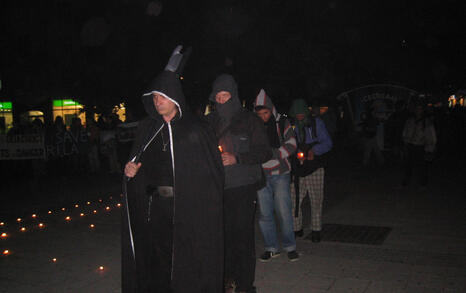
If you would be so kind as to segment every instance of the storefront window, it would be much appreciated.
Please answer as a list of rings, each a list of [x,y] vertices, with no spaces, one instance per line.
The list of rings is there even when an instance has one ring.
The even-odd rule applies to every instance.
[[[85,125],[86,119],[83,105],[80,104],[71,99],[64,99],[60,100],[53,100],[53,118],[55,122],[56,116],[61,116],[68,128],[71,124],[74,117],[80,118],[82,125]]]
[[[41,120],[44,124],[44,113],[41,111],[36,110],[32,110],[27,112],[28,118],[31,123],[33,121],[37,118]]]
[[[126,121],[126,111],[125,104],[123,103],[118,104],[120,105],[115,105],[113,109],[113,113],[117,114],[119,119],[120,120],[124,122]]]
[[[12,102],[0,102],[0,134],[2,134],[6,133],[9,129],[13,127],[13,119],[12,106]]]

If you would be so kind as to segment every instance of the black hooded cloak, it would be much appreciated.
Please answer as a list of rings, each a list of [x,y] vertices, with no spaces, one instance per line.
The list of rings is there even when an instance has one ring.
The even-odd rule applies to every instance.
[[[223,201],[224,171],[215,136],[209,128],[189,113],[178,77],[173,72],[164,71],[152,82],[148,91],[142,98],[148,117],[140,121],[130,160],[138,157],[142,165],[135,177],[126,183],[127,202],[122,217],[122,292],[158,292],[156,288],[151,288],[151,279],[156,278],[157,272],[149,270],[146,244],[151,242],[147,231],[148,187],[154,174],[151,174],[146,162],[150,161],[151,150],[148,146],[143,153],[144,146],[161,139],[159,129],[163,127],[169,127],[171,154],[173,169],[174,197],[173,242],[171,284],[174,293],[192,292],[197,293],[223,293]],[[166,123],[153,106],[152,92],[156,92],[173,101],[178,106],[179,114],[170,123]]]

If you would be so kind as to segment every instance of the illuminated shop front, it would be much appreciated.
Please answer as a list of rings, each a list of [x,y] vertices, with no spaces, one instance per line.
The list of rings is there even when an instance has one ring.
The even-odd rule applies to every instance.
[[[124,123],[126,120],[126,111],[125,104],[123,103],[118,104],[120,105],[115,105],[112,112],[117,115],[118,115],[119,120],[123,121]]]
[[[12,102],[8,101],[3,101],[1,102],[0,103],[0,134],[3,133],[7,132],[9,129],[13,127],[13,119],[12,106]]]
[[[44,113],[42,111],[36,110],[31,110],[27,112],[27,116],[29,121],[32,122],[36,119],[38,119],[42,121],[43,123],[45,122],[44,117]]]
[[[61,116],[63,119],[65,124],[69,127],[71,124],[73,118],[77,117],[81,119],[81,124],[85,125],[86,119],[84,110],[84,106],[75,101],[71,99],[63,99],[59,100],[53,100],[53,118],[54,122],[57,116]]]
[[[460,95],[451,95],[448,100],[448,104],[449,108],[452,108],[457,106],[462,107],[466,107],[466,104],[465,97]]]

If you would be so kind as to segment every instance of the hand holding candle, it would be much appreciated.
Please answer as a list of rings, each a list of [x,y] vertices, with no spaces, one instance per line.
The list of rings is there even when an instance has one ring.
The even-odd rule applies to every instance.
[[[301,165],[303,164],[305,159],[304,156],[304,152],[300,151],[297,153],[297,157]]]
[[[232,165],[237,163],[236,157],[232,154],[228,152],[222,152],[221,157],[222,155],[222,161],[224,166]]]

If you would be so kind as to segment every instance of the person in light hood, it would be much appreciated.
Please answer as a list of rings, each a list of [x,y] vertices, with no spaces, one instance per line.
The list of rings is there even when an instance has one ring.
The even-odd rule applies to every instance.
[[[280,249],[277,237],[277,231],[275,221],[276,214],[280,222],[283,250],[287,252],[288,259],[291,261],[296,261],[300,258],[296,250],[296,243],[293,228],[292,206],[290,190],[290,176],[291,166],[288,158],[296,153],[297,145],[294,133],[289,121],[284,117],[277,113],[275,106],[270,98],[262,88],[254,103],[255,111],[263,121],[266,128],[269,143],[272,148],[273,154],[273,158],[261,165],[266,175],[266,186],[258,191],[258,200],[260,211],[259,225],[264,239],[265,247],[265,252],[260,256],[259,260],[263,262],[267,262],[280,255]]]
[[[189,292],[204,293],[223,293],[223,188],[224,176],[223,167],[215,136],[206,123],[198,121],[188,110],[178,75],[169,71],[163,71],[149,86],[142,98],[148,116],[139,122],[138,128],[130,159],[125,168],[124,174],[128,177],[125,207],[122,218],[122,293],[140,292],[179,293]]]

